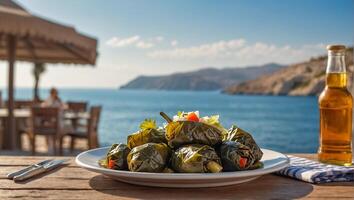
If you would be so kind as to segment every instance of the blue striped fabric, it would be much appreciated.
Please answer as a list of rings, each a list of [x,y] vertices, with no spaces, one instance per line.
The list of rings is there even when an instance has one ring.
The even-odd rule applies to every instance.
[[[332,165],[325,164],[314,161],[308,159],[292,156],[288,156],[290,160],[290,166],[279,171],[276,174],[293,178],[307,182],[315,183],[342,182],[354,181],[354,167],[348,167]]]

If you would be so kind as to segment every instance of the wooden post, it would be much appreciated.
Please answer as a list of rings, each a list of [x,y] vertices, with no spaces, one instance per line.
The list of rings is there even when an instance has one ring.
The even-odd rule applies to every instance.
[[[8,77],[8,112],[7,125],[7,129],[5,132],[6,134],[4,138],[4,149],[7,149],[12,150],[17,148],[16,146],[17,135],[15,132],[15,120],[13,112],[14,108],[14,74],[15,68],[14,63],[15,65],[16,41],[16,37],[12,35],[10,35],[9,34],[7,43],[8,51],[9,72]]]

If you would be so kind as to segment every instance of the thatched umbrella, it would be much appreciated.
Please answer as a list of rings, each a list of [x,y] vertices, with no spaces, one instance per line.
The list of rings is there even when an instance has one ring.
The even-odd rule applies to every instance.
[[[8,124],[4,139],[4,148],[9,149],[16,148],[15,122],[13,113],[14,103],[14,64],[16,60],[33,62],[38,63],[57,63],[80,64],[87,64],[94,65],[96,60],[97,52],[96,53],[97,40],[77,33],[73,27],[65,26],[36,16],[30,13],[16,3],[10,0],[0,0],[0,59],[7,60],[9,64],[8,95]]]

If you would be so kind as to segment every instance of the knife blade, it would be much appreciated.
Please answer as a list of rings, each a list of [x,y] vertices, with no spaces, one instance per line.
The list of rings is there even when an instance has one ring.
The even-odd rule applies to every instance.
[[[69,160],[70,159],[64,159],[62,160],[54,160],[49,162],[44,165],[34,168],[21,174],[14,177],[13,180],[16,181],[22,181],[30,178],[43,173],[51,170],[59,166],[63,163]]]
[[[14,177],[24,173],[25,172],[35,168],[39,166],[45,165],[46,164],[52,161],[52,159],[48,159],[43,161],[42,161],[38,163],[31,165],[20,170],[12,173],[9,173],[7,176],[8,179],[13,179]]]
[[[43,166],[47,171],[53,169],[62,164],[70,160],[71,159],[64,159],[60,160],[53,160],[53,161],[48,163]]]

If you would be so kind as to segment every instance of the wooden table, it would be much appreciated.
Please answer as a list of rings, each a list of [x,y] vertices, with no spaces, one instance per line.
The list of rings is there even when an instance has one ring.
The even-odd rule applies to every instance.
[[[67,119],[89,119],[90,115],[89,112],[80,112],[64,111],[64,118]],[[29,109],[14,109],[14,117],[17,118],[29,118],[31,115],[31,110]],[[8,110],[5,108],[0,108],[0,118],[7,118],[8,116]]]
[[[76,113],[71,111],[64,111],[64,119],[70,120],[72,121],[76,124],[77,121],[81,119],[88,120],[90,117],[90,113],[88,112],[80,112]],[[3,137],[3,132],[6,128],[6,120],[8,116],[8,112],[7,108],[0,108],[0,126],[4,126],[5,127],[0,127],[0,149],[2,149],[3,144],[5,141]],[[30,109],[22,108],[20,109],[14,109],[14,116],[16,120],[23,120],[27,119],[31,117],[31,111]],[[19,146],[21,145],[19,144],[18,144]]]
[[[275,175],[265,175],[251,182],[233,186],[209,188],[190,189],[157,188],[151,187],[137,186],[119,182],[99,174],[85,170],[77,166],[74,162],[74,157],[70,157],[71,161],[69,165],[37,178],[21,183],[15,183],[11,180],[6,179],[6,174],[12,172],[30,164],[37,162],[47,157],[24,157],[0,156],[0,199],[23,199],[27,198],[58,199],[81,199],[85,200],[92,199],[96,200],[101,199],[204,199],[238,199],[242,198],[255,199],[292,199],[296,198],[313,199],[320,199],[324,198],[329,199],[354,199],[354,182],[338,183],[334,183],[315,185]],[[314,159],[316,156],[309,154],[302,154],[298,156]]]
[[[7,108],[0,108],[0,144],[0,148],[1,150],[3,146],[5,141],[3,137],[4,137],[4,132],[7,128],[7,124],[8,110]],[[14,109],[14,114],[15,120],[24,120],[29,118],[30,116],[30,110],[28,109]],[[21,146],[19,140],[17,145]],[[15,128],[17,128],[16,125]]]
[[[30,117],[30,110],[28,109],[14,109],[14,117],[17,118],[26,118]],[[7,118],[8,116],[8,112],[7,108],[0,108],[0,118]]]

